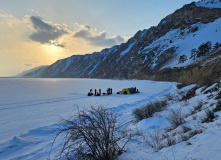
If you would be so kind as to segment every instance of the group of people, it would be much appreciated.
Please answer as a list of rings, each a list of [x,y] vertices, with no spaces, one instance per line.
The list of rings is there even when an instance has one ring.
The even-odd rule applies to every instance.
[[[94,91],[94,95],[93,93],[93,89],[90,89],[90,93],[89,91],[88,96],[92,96],[92,95],[96,96],[100,96],[101,94],[101,90],[100,88],[98,92],[96,88]],[[103,93],[103,95],[107,95],[105,94],[109,95],[112,94],[112,88],[108,88],[107,91],[107,93]]]
[[[93,95],[93,89],[90,89],[90,93],[89,91],[88,96],[94,95],[95,96],[100,96],[101,94],[101,90],[100,88],[98,93],[96,89],[95,90]]]

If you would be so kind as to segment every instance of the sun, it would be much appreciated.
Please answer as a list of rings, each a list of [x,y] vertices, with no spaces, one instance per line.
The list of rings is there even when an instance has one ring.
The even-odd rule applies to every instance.
[[[55,49],[55,45],[52,44],[51,47],[51,49]]]

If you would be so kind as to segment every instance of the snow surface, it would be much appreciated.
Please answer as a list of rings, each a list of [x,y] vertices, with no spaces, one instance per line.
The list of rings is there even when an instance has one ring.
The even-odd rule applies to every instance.
[[[203,0],[198,2],[197,1],[196,6],[200,7],[213,8],[221,8],[221,1],[219,0]]]
[[[214,122],[208,123],[202,123],[202,120],[205,116],[205,110],[212,110],[215,106],[217,102],[215,98],[221,88],[217,88],[217,83],[207,89],[203,87],[196,90],[196,96],[191,98],[187,101],[181,101],[182,96],[196,85],[187,86],[179,90],[175,87],[177,83],[134,80],[109,80],[87,79],[0,79],[0,159],[6,160],[11,159],[17,160],[18,159],[53,159],[61,147],[62,140],[61,136],[55,144],[49,157],[49,154],[53,140],[58,130],[63,124],[59,122],[61,118],[67,118],[76,113],[78,105],[81,110],[94,106],[103,105],[111,108],[121,115],[118,119],[118,123],[129,122],[125,129],[131,129],[135,131],[137,129],[143,133],[143,136],[137,136],[126,145],[126,150],[119,158],[119,160],[129,160],[152,159],[156,160],[175,159],[195,159],[199,160],[209,159],[216,160],[220,158],[221,137],[221,111],[215,113],[216,117]],[[180,126],[173,130],[167,131],[171,125],[167,119],[170,111],[180,109],[185,116],[186,123],[184,125],[189,127],[193,130],[201,129],[202,133],[196,135],[186,141],[180,141],[175,145],[158,150],[154,149],[147,145],[146,140],[148,133],[157,131],[159,130],[175,137],[178,137],[177,133],[179,133],[183,128]],[[161,100],[166,99],[167,95],[172,95],[172,99],[168,101],[168,105],[167,109],[155,114],[152,118],[144,119],[136,124],[130,120],[134,120],[132,112],[135,108],[142,106],[151,101]],[[113,95],[96,97],[92,96],[88,98],[87,94],[90,89],[102,89],[102,93],[109,87],[113,88]],[[142,93],[130,95],[118,95],[115,93],[126,87],[133,87],[137,87]],[[195,107],[202,103],[201,110],[196,111]]]
[[[0,129],[0,159],[47,159],[52,141],[55,135],[55,131],[59,126],[58,122],[60,121],[61,117],[67,118],[75,113],[78,105],[82,109],[87,108],[92,105],[94,106],[101,105],[112,107],[114,107],[127,113],[129,109],[133,108],[149,100],[159,96],[164,93],[173,90],[175,87],[175,83],[131,80],[108,80],[86,79],[0,79]],[[113,88],[113,95],[109,96],[93,97],[88,97],[87,94],[91,88],[94,89],[102,89],[102,92],[106,92],[107,87]],[[124,88],[136,86],[142,93],[129,96],[122,95],[118,95],[115,93]]]

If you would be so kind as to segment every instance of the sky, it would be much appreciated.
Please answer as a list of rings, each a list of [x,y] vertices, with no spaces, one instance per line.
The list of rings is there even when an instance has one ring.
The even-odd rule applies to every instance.
[[[15,76],[23,71],[44,65],[49,65],[60,59],[76,55],[91,53],[106,48],[126,42],[131,37],[139,30],[147,29],[152,26],[156,26],[160,21],[163,18],[172,13],[177,9],[181,8],[185,4],[191,3],[194,0],[153,0],[155,1],[147,0],[61,0],[0,0],[0,77],[4,77]]]

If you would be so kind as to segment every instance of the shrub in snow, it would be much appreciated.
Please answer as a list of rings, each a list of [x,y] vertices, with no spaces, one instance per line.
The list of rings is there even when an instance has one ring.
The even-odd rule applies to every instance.
[[[181,55],[179,59],[179,63],[183,63],[187,60],[187,56],[185,55]]]
[[[130,140],[131,136],[127,131],[123,131],[122,126],[123,128],[124,124],[116,124],[116,114],[112,110],[101,107],[96,108],[92,107],[86,111],[78,111],[77,115],[74,116],[73,119],[64,120],[65,125],[57,134],[55,140],[59,135],[64,137],[64,143],[59,155],[58,154],[58,158],[64,157],[68,159],[85,160],[113,160],[117,158],[124,150],[126,143]],[[118,144],[120,140],[124,141],[120,147]]]
[[[165,100],[169,101],[173,100],[178,97],[175,96],[177,95],[175,95],[171,93],[167,93],[167,94],[162,95],[167,99]]]
[[[158,151],[164,148],[175,145],[178,143],[189,140],[189,139],[198,134],[202,133],[202,130],[198,128],[200,126],[196,126],[194,130],[186,126],[182,126],[182,130],[180,131],[173,130],[173,131],[166,133],[162,133],[162,130],[160,129],[154,130],[148,133],[146,137],[146,141],[147,145],[153,148],[157,151]]]
[[[198,47],[197,56],[198,57],[203,56],[208,54],[211,48],[211,42],[209,41],[206,43],[204,43]]]
[[[203,121],[201,122],[203,123],[207,123],[205,122],[209,123],[207,122],[213,122],[214,117],[215,118],[214,114],[215,113],[210,110],[206,110],[205,112],[205,116]]]
[[[199,101],[197,105],[195,107],[194,105],[194,110],[197,111],[201,111],[203,106],[203,101]]]
[[[133,115],[135,119],[136,122],[138,122],[144,119],[146,119],[150,117],[153,117],[154,113],[162,111],[166,109],[167,107],[167,101],[165,100],[161,100],[163,101],[156,101],[150,102],[140,107],[133,110]]]
[[[189,139],[194,136],[198,134],[202,133],[202,129],[198,129],[191,131],[189,134],[189,138],[187,139]]]
[[[193,33],[199,30],[198,27],[199,26],[196,26],[192,28],[189,30],[191,33]]]
[[[170,135],[167,139],[166,137],[165,144],[163,144],[167,147],[171,146],[176,144],[176,138],[175,137]]]
[[[171,110],[169,114],[169,115],[166,116],[167,119],[170,123],[173,129],[174,129],[183,124],[184,122],[185,124],[185,117],[182,113],[181,109],[177,109],[179,110]]]
[[[193,131],[191,128],[187,127],[184,131],[183,129],[183,132],[178,133],[178,141],[177,139],[178,143],[189,140],[189,139],[198,134],[202,133],[202,130],[197,128],[197,126]]]
[[[192,129],[187,126],[183,125],[182,128],[183,132],[186,133],[190,131]]]
[[[215,99],[221,99],[221,90],[217,95]]]
[[[146,141],[146,142],[148,145],[149,146],[155,149],[159,150],[165,147],[163,143],[163,137],[161,131],[162,130],[155,130],[151,132],[148,132],[148,134],[146,138],[147,138]]]
[[[218,101],[216,106],[213,110],[213,112],[216,112],[221,111],[221,101]]]
[[[178,135],[178,141],[179,143],[185,141],[190,140],[188,139],[192,137],[188,137],[190,136],[188,134],[180,133]]]
[[[195,48],[191,50],[191,54],[190,59],[192,59],[192,57],[195,61],[197,54],[197,49]]]
[[[181,101],[184,101],[189,99],[195,96],[196,95],[195,91],[196,92],[197,87],[195,87],[191,89],[187,92],[187,94],[183,96]]]
[[[176,89],[182,89],[184,87],[188,85],[189,84],[183,83],[178,83],[176,87],[178,88]]]
[[[213,47],[214,50],[219,48],[221,45],[221,43],[218,42],[217,41]]]

